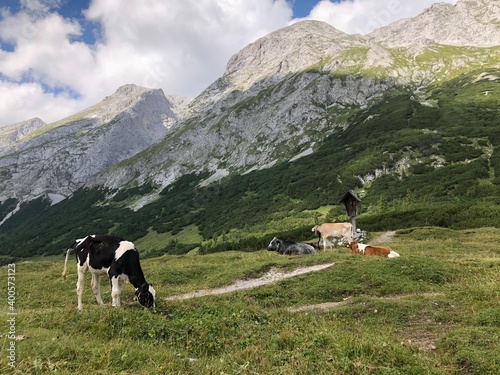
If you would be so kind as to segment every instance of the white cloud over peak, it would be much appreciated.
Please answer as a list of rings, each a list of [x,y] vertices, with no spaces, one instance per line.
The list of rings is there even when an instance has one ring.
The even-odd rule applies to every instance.
[[[349,0],[338,3],[332,2],[328,0],[321,0],[311,11],[308,19],[320,20],[328,23],[340,30],[350,34],[367,34],[378,28],[385,26],[395,21],[405,18],[414,17],[421,13],[424,9],[439,1],[433,0],[415,0],[411,1],[405,0]],[[458,0],[442,0],[439,2],[446,2],[455,4]]]

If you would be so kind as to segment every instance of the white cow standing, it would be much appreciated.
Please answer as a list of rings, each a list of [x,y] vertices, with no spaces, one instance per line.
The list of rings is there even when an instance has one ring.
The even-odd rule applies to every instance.
[[[323,249],[326,249],[328,243],[330,243],[328,239],[331,238],[343,238],[349,244],[352,240],[353,235],[352,230],[352,223],[323,223],[312,228],[312,231],[315,232],[318,237],[318,248],[320,248],[322,243]]]

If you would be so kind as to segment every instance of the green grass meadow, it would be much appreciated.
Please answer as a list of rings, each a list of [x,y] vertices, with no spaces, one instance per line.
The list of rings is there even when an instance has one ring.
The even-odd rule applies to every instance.
[[[76,310],[76,268],[72,261],[66,283],[61,278],[64,260],[63,256],[40,258],[16,264],[16,284],[15,367],[9,366],[8,351],[10,345],[7,296],[7,267],[2,267],[2,304],[0,373],[29,374],[386,374],[499,374],[500,367],[500,228],[485,228],[461,231],[434,227],[400,229],[388,245],[401,254],[399,259],[353,256],[344,248],[324,251],[312,256],[281,256],[265,250],[250,252],[230,251],[205,255],[169,255],[141,260],[147,280],[155,285],[158,306],[150,311],[133,301],[133,286],[125,285],[122,297],[123,307],[118,310],[111,307],[109,282],[102,279],[102,292],[106,307],[98,307],[92,294],[88,274],[82,313]],[[273,268],[287,272],[302,267],[334,262],[332,267],[248,290],[184,300],[166,301],[167,297],[202,289],[222,287],[240,279],[258,278]],[[305,306],[310,308],[302,312],[291,309]]]

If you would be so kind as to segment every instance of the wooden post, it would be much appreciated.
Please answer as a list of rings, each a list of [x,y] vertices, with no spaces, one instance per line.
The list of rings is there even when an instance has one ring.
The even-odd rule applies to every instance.
[[[353,190],[349,190],[340,201],[339,203],[343,203],[346,207],[346,211],[351,220],[353,235],[356,233],[356,217],[359,213],[361,200],[354,194]]]

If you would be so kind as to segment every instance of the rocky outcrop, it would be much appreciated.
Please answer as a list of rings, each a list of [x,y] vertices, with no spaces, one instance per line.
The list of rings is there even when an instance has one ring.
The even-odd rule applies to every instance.
[[[201,95],[194,100],[191,106],[194,113],[200,112],[222,100],[230,103],[231,97],[237,100],[254,95],[271,85],[275,84],[289,76],[307,69],[322,68],[326,66],[326,70],[333,70],[338,66],[334,58],[347,49],[368,47],[363,37],[348,35],[323,22],[317,21],[303,21],[278,30],[252,43],[231,57],[227,64],[224,75],[207,88]]]

